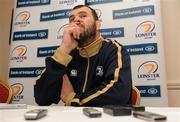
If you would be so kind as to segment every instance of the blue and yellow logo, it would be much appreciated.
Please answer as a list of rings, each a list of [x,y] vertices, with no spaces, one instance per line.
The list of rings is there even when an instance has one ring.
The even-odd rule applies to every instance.
[[[11,60],[16,60],[17,62],[21,62],[25,60],[27,60],[27,56],[26,55],[27,51],[27,47],[24,45],[20,45],[16,47],[15,47],[12,52],[12,55]]]
[[[137,26],[136,31],[136,38],[139,38],[144,37],[145,39],[154,37],[155,35],[156,37],[155,27],[155,23],[151,21],[145,21],[141,23]]]
[[[19,26],[18,25],[21,27],[24,27],[28,25],[29,23],[30,25],[29,17],[30,19],[30,12],[26,11],[22,11],[24,12],[21,12],[17,15],[15,21],[16,19],[15,26]]]
[[[154,80],[159,77],[161,76],[157,73],[158,69],[158,63],[154,61],[148,61],[143,63],[139,66],[138,71],[138,78],[144,78],[148,80]]]
[[[19,83],[14,83],[16,84],[12,84],[11,86],[13,90],[13,94],[14,96],[13,101],[19,102],[21,99],[24,99],[24,95],[22,95],[23,90],[24,92],[24,88],[23,84]]]

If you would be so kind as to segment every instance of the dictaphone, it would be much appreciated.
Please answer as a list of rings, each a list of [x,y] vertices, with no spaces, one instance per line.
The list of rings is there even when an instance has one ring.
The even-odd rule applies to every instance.
[[[48,111],[47,109],[35,109],[28,111],[24,114],[24,118],[27,120],[36,120],[41,118],[47,115]]]
[[[137,118],[149,121],[157,121],[155,122],[159,121],[163,121],[167,119],[167,117],[166,116],[155,113],[144,111],[135,111],[134,113],[133,111],[133,116]]]
[[[83,108],[83,114],[91,118],[101,117],[101,115],[102,115],[100,111],[94,108],[89,107],[87,108]]]

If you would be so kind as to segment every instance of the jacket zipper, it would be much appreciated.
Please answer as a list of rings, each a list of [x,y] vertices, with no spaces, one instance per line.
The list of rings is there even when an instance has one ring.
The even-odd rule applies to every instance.
[[[89,68],[89,64],[90,62],[88,57],[88,62],[86,71],[85,80],[83,88],[83,91],[82,92],[84,93],[86,88],[88,77]]]

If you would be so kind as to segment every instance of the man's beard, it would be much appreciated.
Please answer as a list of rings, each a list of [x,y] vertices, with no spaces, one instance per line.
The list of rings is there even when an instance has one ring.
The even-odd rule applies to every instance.
[[[87,46],[87,45],[93,41],[92,38],[93,40],[96,36],[96,26],[95,22],[88,27],[90,28],[87,28],[84,32],[80,34],[80,39],[76,41],[78,41],[78,46],[81,47]]]

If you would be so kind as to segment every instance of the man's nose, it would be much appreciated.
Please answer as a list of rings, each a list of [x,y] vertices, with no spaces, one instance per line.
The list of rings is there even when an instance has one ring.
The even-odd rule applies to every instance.
[[[77,24],[81,23],[79,22],[81,21],[79,16],[77,16],[74,18],[74,22]]]

